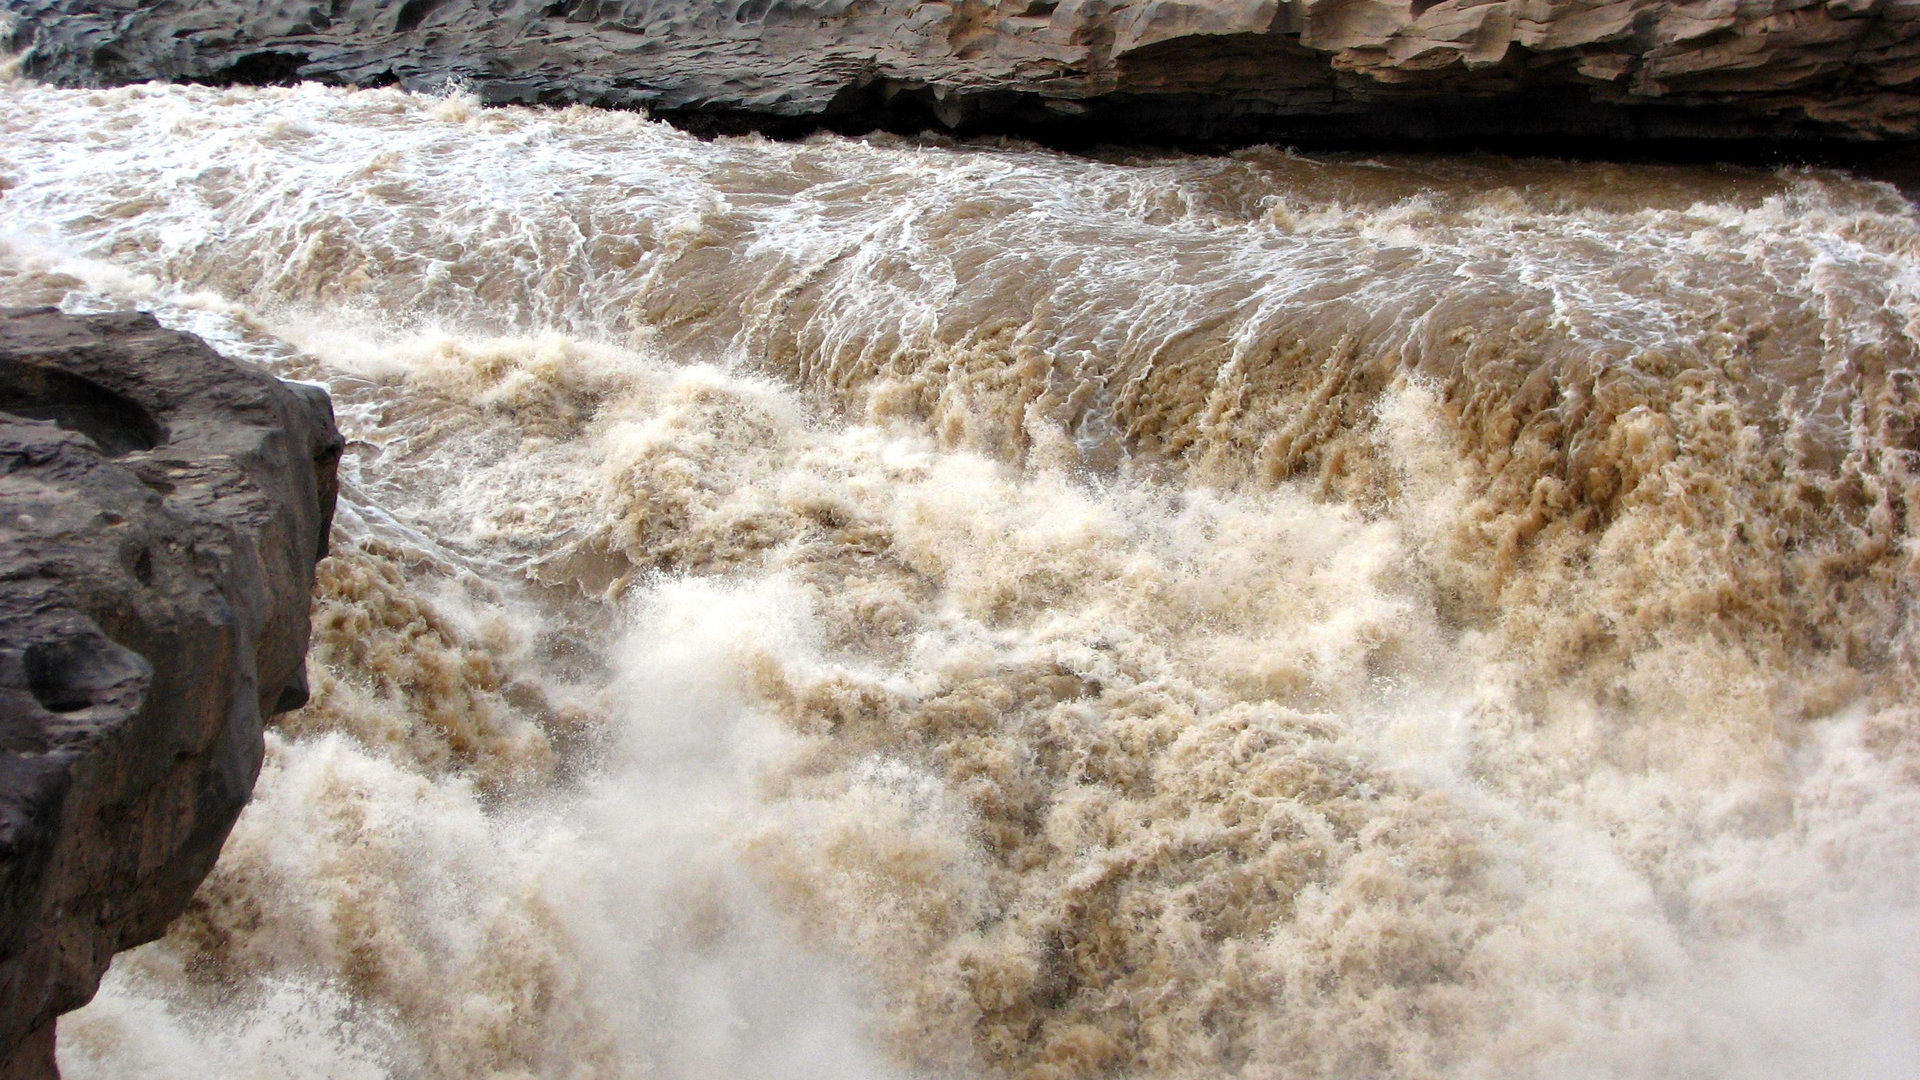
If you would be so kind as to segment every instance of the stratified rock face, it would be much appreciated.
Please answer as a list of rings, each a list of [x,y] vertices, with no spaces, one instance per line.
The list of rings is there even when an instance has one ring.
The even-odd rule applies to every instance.
[[[936,122],[965,130],[1093,131],[1133,138],[1243,138],[1267,135],[1405,140],[1535,134],[1636,138],[1756,137],[1881,139],[1913,135],[1920,126],[1920,0],[996,0],[404,0],[9,0],[29,75],[73,84],[165,80],[277,82],[301,79],[428,88],[463,79],[487,100],[645,106],[674,118],[712,123],[824,122],[842,127]]]
[[[0,309],[0,1078],[53,1077],[53,1019],[89,1000],[114,953],[159,936],[210,869],[255,780],[263,754],[262,717],[304,701],[309,595],[330,526],[341,442],[324,392],[287,384],[222,358],[194,336],[162,330],[144,313],[77,317],[43,309]]]

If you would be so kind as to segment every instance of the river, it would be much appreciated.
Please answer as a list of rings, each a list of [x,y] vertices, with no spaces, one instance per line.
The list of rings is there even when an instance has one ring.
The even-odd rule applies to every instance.
[[[0,303],[147,309],[229,353],[330,388],[349,442],[339,523],[316,603],[312,704],[275,722],[257,792],[195,904],[163,940],[118,958],[96,1001],[59,1025],[68,1080],[120,1078],[1331,1078],[1911,1078],[1920,1064],[1920,654],[1909,618],[1920,582],[1920,213],[1893,189],[1833,171],[1286,152],[1061,154],[1010,140],[697,138],[631,113],[481,108],[460,93],[171,87],[66,90],[0,83]]]

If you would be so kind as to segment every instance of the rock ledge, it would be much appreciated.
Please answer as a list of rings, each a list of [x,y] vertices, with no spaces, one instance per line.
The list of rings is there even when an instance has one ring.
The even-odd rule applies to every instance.
[[[54,1077],[54,1018],[89,1001],[114,953],[160,936],[210,869],[257,776],[263,754],[262,717],[304,701],[309,596],[331,523],[340,443],[326,394],[230,362],[190,335],[163,330],[144,313],[76,317],[41,309],[0,309],[0,1079]]]

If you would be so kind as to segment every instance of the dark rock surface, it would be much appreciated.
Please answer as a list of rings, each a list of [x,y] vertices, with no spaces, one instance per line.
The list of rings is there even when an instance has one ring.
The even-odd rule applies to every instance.
[[[194,336],[163,330],[144,313],[76,317],[42,309],[0,309],[0,1079],[52,1077],[54,1017],[89,1000],[114,953],[160,936],[210,869],[256,778],[263,754],[262,717],[304,701],[309,595],[329,531],[341,442],[324,392],[285,383],[221,357]]]
[[[1727,139],[1905,139],[1920,130],[1920,0],[945,0],[8,0],[28,75],[68,84],[109,84],[151,80],[262,83],[307,80],[426,89],[463,79],[487,101],[641,106],[694,128],[783,130],[935,127],[1125,141],[1244,141],[1266,137],[1328,143],[1551,137],[1616,141]]]

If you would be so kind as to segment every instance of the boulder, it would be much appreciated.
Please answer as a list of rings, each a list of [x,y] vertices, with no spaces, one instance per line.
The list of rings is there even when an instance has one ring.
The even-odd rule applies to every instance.
[[[323,82],[430,89],[461,82],[487,101],[641,107],[694,128],[782,130],[934,127],[1134,141],[1442,142],[1491,138],[1858,140],[1906,139],[1920,130],[1920,0],[1023,0],[81,0],[10,0],[24,72],[67,85],[179,80],[220,83]]]
[[[330,530],[341,442],[325,392],[280,381],[218,355],[195,336],[163,330],[145,313],[75,317],[41,308],[0,310],[0,1079],[54,1077],[54,1018],[90,1000],[114,953],[160,936],[208,873],[257,776],[263,753],[262,718],[304,702],[309,597]]]

